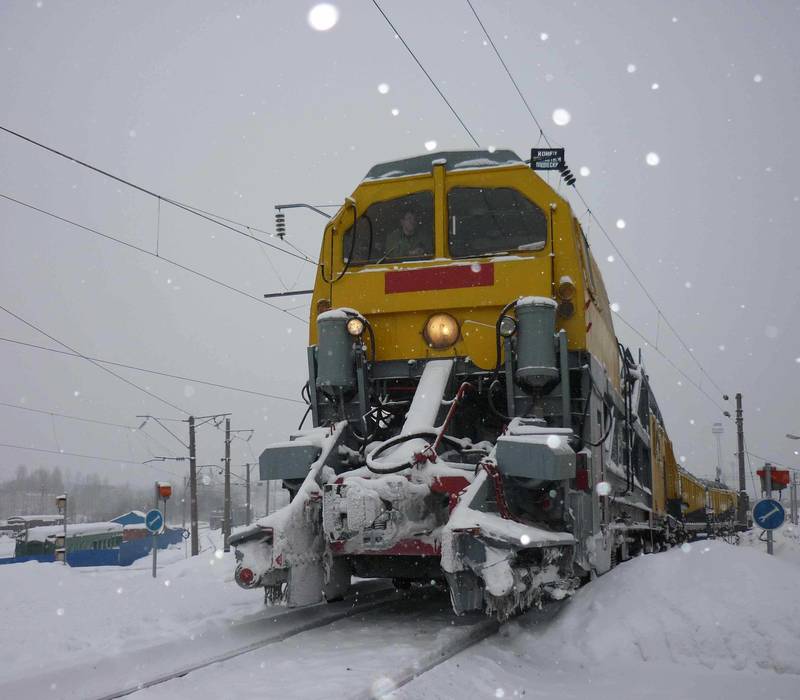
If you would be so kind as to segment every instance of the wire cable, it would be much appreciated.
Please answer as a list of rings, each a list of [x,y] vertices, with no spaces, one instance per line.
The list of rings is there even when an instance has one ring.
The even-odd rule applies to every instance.
[[[85,360],[128,385],[168,406],[185,414],[190,415],[188,411],[147,389],[137,384],[79,352],[70,346],[56,338],[35,324],[25,319],[1,304],[0,309],[24,324],[31,328]]]
[[[125,459],[118,459],[104,456],[100,456],[56,450],[18,445],[6,443],[0,443],[0,448],[5,448],[36,452],[52,454],[62,456],[70,456],[101,461],[113,462],[120,464],[128,464],[145,467],[168,473],[177,478],[180,476],[172,471],[146,464]]]
[[[419,60],[395,26],[388,17],[376,0],[372,0],[375,6],[398,38],[403,44],[408,52],[428,79],[431,84],[445,103],[474,143],[476,147],[480,148],[480,144],[468,127],[434,80]]]
[[[16,404],[4,402],[0,402],[0,406],[2,406],[14,409],[42,414],[50,416],[54,416],[79,421],[135,431],[137,427],[128,425],[71,415],[50,410],[38,409]]]
[[[91,356],[90,359],[100,363],[155,375],[233,391],[283,401],[300,404],[306,403],[294,398],[271,394],[243,388],[212,382],[205,380],[178,375],[162,371],[145,368],[123,363],[111,361]],[[75,353],[8,338],[0,337],[0,341],[49,352],[77,358],[89,357]]]
[[[313,260],[304,255],[299,255],[257,237],[250,235],[223,222],[204,212],[198,208],[155,192],[79,159],[4,126],[0,125],[0,130],[80,166],[88,169],[156,199],[165,202],[194,215],[258,242],[263,245],[290,256],[317,265]],[[236,224],[242,226],[247,227],[243,224]]]
[[[0,192],[0,198],[35,211],[52,218],[136,251],[150,256],[167,263],[217,285],[253,300],[259,303],[283,313],[295,319],[307,324],[307,320],[278,306],[272,304],[257,296],[212,277],[195,269],[141,247],[61,216],[49,211]]]
[[[725,393],[710,375],[694,354],[688,345],[669,320],[635,271],[633,269],[612,238],[595,214],[578,188],[574,186],[575,191],[590,216],[595,222],[624,265],[629,271],[639,286],[672,332],[700,370],[722,396]],[[552,145],[530,105],[523,94],[492,38],[470,0],[466,0],[467,3],[508,76],[515,88],[526,109],[537,127],[548,146]]]

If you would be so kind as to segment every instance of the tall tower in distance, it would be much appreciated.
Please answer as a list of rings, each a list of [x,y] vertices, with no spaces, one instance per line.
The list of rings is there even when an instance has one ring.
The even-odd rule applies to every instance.
[[[722,481],[722,459],[721,436],[724,432],[722,423],[716,422],[712,426],[711,432],[716,437],[717,447],[717,457],[716,478],[716,482],[719,483]]]

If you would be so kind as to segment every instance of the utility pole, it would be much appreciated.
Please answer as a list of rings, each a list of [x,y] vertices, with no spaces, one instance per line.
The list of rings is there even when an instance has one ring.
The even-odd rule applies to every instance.
[[[252,465],[249,463],[245,465],[246,469],[246,524],[249,525],[251,524],[251,488],[250,471]]]
[[[194,557],[199,554],[198,510],[197,493],[197,477],[196,460],[195,437],[195,416],[190,416],[188,420],[189,426],[189,432],[190,488],[190,509],[191,531],[191,553]]]
[[[225,441],[224,474],[224,504],[223,533],[224,551],[229,553],[230,549],[229,540],[231,532],[231,513],[230,466],[230,442],[231,444],[230,418],[226,418],[225,423]]]
[[[793,525],[798,526],[798,510],[797,471],[792,470],[792,482],[790,485],[790,519]]]
[[[766,499],[772,499],[772,472],[773,468],[771,464],[767,463],[764,466],[764,477],[766,492]],[[771,555],[773,554],[773,533],[772,529],[767,529],[767,553]]]
[[[746,490],[745,471],[744,437],[743,428],[742,393],[737,393],[735,397],[736,401],[736,419],[738,446],[739,488],[739,523],[741,528],[745,529],[747,525],[748,499]]]

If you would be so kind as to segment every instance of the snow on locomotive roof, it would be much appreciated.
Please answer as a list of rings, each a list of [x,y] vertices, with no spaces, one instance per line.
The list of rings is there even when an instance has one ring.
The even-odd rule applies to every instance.
[[[374,180],[430,173],[434,164],[444,163],[447,171],[475,168],[493,167],[524,164],[517,154],[509,150],[497,150],[493,152],[486,150],[466,150],[464,151],[441,151],[378,164],[373,166],[366,175],[364,180]]]

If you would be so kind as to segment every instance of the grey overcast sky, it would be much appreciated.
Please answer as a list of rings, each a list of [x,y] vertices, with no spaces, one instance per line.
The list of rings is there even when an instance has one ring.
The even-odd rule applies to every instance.
[[[800,464],[786,432],[800,433],[799,241],[794,227],[800,208],[798,125],[800,6],[794,2],[539,2],[472,0],[550,140],[564,145],[581,190],[622,253],[716,384],[728,393],[743,392],[748,449],[788,465]],[[314,31],[307,19],[313,2],[3,1],[0,10],[0,123],[170,198],[270,231],[275,202],[341,203],[373,163],[423,152],[431,140],[441,149],[471,147],[469,138],[369,0],[338,1],[339,21],[328,31]],[[300,320],[142,253],[0,198],[0,299],[3,306],[85,355],[295,399],[306,376],[307,310],[302,299],[279,301]],[[0,192],[161,255],[252,294],[310,286],[314,267],[169,206],[156,200],[0,132]],[[380,4],[483,146],[510,147],[524,157],[540,136],[465,0],[383,0]],[[13,343],[9,339],[55,348],[55,342],[0,310],[0,402],[136,426],[136,413],[181,418],[185,415],[82,360]],[[155,455],[182,454],[183,447],[156,424],[139,433],[0,406],[0,443],[114,458],[109,462],[0,447],[0,479],[11,476],[18,464],[58,466],[142,483],[164,473],[133,464]],[[254,440],[234,443],[234,462],[252,461],[268,441],[286,439],[304,410],[297,404],[111,366],[114,371],[190,413],[233,412],[233,428],[256,428]],[[697,474],[711,477],[717,460],[711,429],[721,411],[652,349],[644,346],[645,361],[678,453]],[[720,404],[720,393],[674,337],[594,222],[587,231],[618,311]],[[323,221],[313,213],[288,214],[289,241],[316,258]],[[219,463],[223,435],[207,425],[198,433],[200,463]],[[729,471],[736,447],[733,425],[725,421],[724,462]],[[620,322],[620,338],[637,348],[644,344]],[[552,115],[567,109],[570,123],[558,126]],[[584,206],[569,192],[577,215],[587,222]],[[185,463],[157,465],[183,475]],[[186,425],[169,424],[185,440]]]

